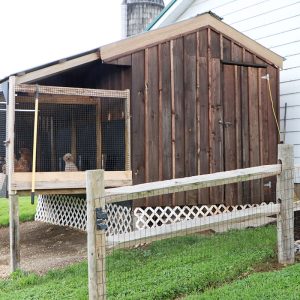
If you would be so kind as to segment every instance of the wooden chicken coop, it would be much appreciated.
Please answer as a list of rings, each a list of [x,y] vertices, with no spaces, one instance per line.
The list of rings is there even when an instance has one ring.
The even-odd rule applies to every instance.
[[[102,168],[108,171],[121,171],[125,177],[131,169],[133,184],[177,178],[266,164],[276,163],[279,137],[276,121],[279,117],[279,69],[282,65],[283,58],[224,23],[214,15],[207,13],[172,25],[113,43],[85,53],[17,74],[15,89],[11,95],[16,104],[7,115],[16,119],[14,147],[10,146],[10,159],[18,158],[20,149],[32,147],[33,121],[31,112],[21,114],[17,109],[33,110],[37,90],[40,102],[36,165],[37,176],[36,188],[49,191],[50,187],[68,186],[68,192],[79,190],[77,181],[67,180],[68,176],[75,178],[74,174],[66,175],[63,171],[64,167],[63,154],[71,153],[79,170]],[[275,191],[275,178],[268,178],[251,184],[237,185],[179,194],[175,197],[167,196],[151,199],[134,200],[133,206],[145,207],[150,206],[220,204],[231,205],[271,201]],[[30,186],[30,174],[14,173],[11,188],[28,190]],[[50,181],[43,182],[43,175]],[[101,90],[106,90],[104,97]]]

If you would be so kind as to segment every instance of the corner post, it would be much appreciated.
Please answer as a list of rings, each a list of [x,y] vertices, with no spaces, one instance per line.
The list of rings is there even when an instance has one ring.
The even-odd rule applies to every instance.
[[[88,277],[89,299],[92,300],[106,300],[106,290],[105,261],[106,251],[105,230],[97,230],[96,223],[96,208],[100,207],[104,210],[105,206],[104,191],[104,170],[93,170],[86,172],[86,183],[87,205],[87,239],[88,261]]]
[[[277,218],[277,232],[278,254],[278,259],[279,263],[284,264],[290,264],[294,263],[295,259],[294,246],[294,212],[293,208],[294,192],[294,150],[293,145],[279,144],[278,147],[278,159],[282,165],[282,169],[281,174],[277,176],[276,197],[276,202],[280,204],[280,211]]]
[[[13,272],[20,268],[20,249],[19,226],[19,211],[18,196],[12,188],[12,176],[14,172],[14,136],[15,114],[15,77],[11,76],[9,79],[9,95],[7,107],[7,122],[6,143],[7,147],[6,151],[7,167],[8,186],[9,204],[9,224],[10,246],[10,271]]]

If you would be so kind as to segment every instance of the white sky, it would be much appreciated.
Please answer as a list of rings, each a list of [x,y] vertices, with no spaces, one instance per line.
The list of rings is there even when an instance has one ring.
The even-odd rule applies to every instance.
[[[0,79],[14,73],[47,63],[96,48],[100,46],[120,39],[121,35],[121,0],[0,0]],[[170,0],[165,0],[166,5]]]

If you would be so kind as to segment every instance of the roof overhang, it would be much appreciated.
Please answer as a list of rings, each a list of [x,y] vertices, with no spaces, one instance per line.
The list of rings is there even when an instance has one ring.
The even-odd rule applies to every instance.
[[[137,35],[111,44],[106,45],[100,48],[101,58],[104,61],[108,61],[131,52],[171,39],[186,33],[195,31],[200,28],[206,27],[210,27],[218,31],[232,39],[236,42],[262,58],[279,67],[282,68],[284,58],[253,40],[220,20],[209,13],[205,13],[195,17],[164,27]]]

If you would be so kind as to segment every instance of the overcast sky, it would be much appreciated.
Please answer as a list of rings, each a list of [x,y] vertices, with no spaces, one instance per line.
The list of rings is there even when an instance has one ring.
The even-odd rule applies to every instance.
[[[0,27],[1,32],[0,39],[0,79],[13,73],[86,51],[93,49],[121,38],[121,13],[120,6],[121,0],[5,0],[1,0],[0,5]],[[165,0],[166,5],[170,0]]]

